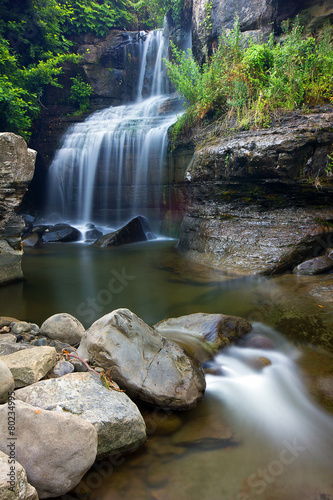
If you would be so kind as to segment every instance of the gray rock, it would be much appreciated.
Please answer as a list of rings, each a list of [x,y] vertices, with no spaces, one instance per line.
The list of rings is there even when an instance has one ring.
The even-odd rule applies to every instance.
[[[29,483],[35,487],[40,498],[58,497],[68,492],[76,486],[95,460],[97,448],[97,433],[93,425],[83,419],[66,412],[54,412],[34,407],[17,400],[15,404],[16,427],[15,432],[15,450],[16,460],[25,468]],[[8,450],[8,409],[8,404],[0,406],[0,450],[4,452]]]
[[[11,332],[17,335],[17,334],[28,333],[31,331],[31,327],[29,323],[22,321],[18,322],[16,322],[11,324]]]
[[[9,341],[11,342],[6,341],[8,342],[0,342],[0,356],[4,356],[20,351],[33,348],[32,344],[28,344],[23,342],[16,343]]]
[[[162,407],[174,409],[192,409],[203,396],[205,388],[205,381],[203,372],[198,362],[192,358],[179,346],[163,337],[153,329],[146,324],[128,309],[118,309],[96,321],[87,331],[78,350],[79,356],[84,359],[89,358],[91,362],[111,371],[111,377],[133,397],[137,397],[143,401]]]
[[[61,359],[63,360],[58,361],[54,367],[47,373],[48,377],[53,378],[58,378],[64,376],[73,372],[74,371],[74,367],[72,363],[68,361]]]
[[[232,340],[236,339],[249,332],[252,328],[250,322],[244,319],[239,317],[220,314],[194,313],[196,314],[187,315],[176,318],[165,319],[154,325],[155,330],[160,334],[170,338],[169,335],[175,335],[175,340],[179,334],[181,335],[198,336],[202,338],[207,342],[211,343],[214,347],[219,348],[229,345]]]
[[[36,156],[36,152],[27,148],[27,145],[23,138],[7,131],[0,134],[0,163],[1,167],[0,180],[0,285],[21,279],[23,276],[21,266],[21,261],[23,253],[21,247],[21,232],[25,224],[22,218],[16,215],[15,211],[20,204],[34,173],[34,169]]]
[[[36,489],[29,484],[25,470],[19,462],[12,463],[10,457],[6,454],[0,451],[0,496],[1,500],[38,500],[38,495]]]
[[[294,268],[293,272],[294,274],[309,275],[319,274],[327,272],[333,269],[333,260],[329,256],[323,255],[303,262]]]
[[[22,237],[22,243],[23,247],[41,247],[43,242],[38,233],[37,232],[33,232],[25,235]]]
[[[1,334],[0,337],[0,344],[6,343],[8,342],[12,343],[16,343],[17,339],[18,338],[14,335],[10,334]]]
[[[105,248],[106,247],[119,246],[125,244],[137,242],[144,241],[155,238],[152,234],[149,224],[146,218],[141,216],[137,216],[131,220],[124,226],[116,231],[106,234],[98,239],[93,245],[94,246]]]
[[[106,388],[96,374],[90,373],[73,373],[57,379],[43,380],[31,386],[16,391],[16,397],[34,406],[38,406],[49,410],[64,411],[77,415],[93,424],[98,434],[98,449],[97,454],[98,458],[120,452],[133,451],[146,440],[146,430],[144,421],[138,409],[125,393]]]
[[[58,224],[49,227],[43,234],[41,238],[43,243],[66,242],[72,242],[80,240],[81,236],[81,232],[75,228],[67,224]]]
[[[19,320],[14,318],[5,316],[1,316],[0,319],[0,328],[5,327],[3,326],[8,326],[12,323],[14,322],[18,322]]]
[[[85,330],[83,326],[76,318],[69,314],[65,313],[61,313],[53,315],[49,318],[41,325],[40,332],[41,334],[53,339],[72,345],[78,344],[81,340]]]
[[[41,347],[34,347],[30,349],[21,350],[17,352],[0,357],[0,358],[7,366],[11,372],[14,378],[16,388],[32,384],[36,382],[46,375],[47,372],[51,370],[57,361],[57,355],[56,350],[52,347],[45,346]]]
[[[11,372],[5,363],[0,359],[0,404],[2,404],[8,401],[8,397],[10,393],[14,390],[15,386],[15,384],[13,376]]]

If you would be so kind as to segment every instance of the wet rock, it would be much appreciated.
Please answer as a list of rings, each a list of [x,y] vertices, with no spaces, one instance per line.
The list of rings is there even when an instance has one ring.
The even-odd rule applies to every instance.
[[[83,419],[66,412],[52,412],[29,405],[17,399],[15,403],[16,425],[15,433],[17,438],[15,448],[16,460],[25,468],[29,483],[36,488],[39,498],[57,497],[65,494],[76,486],[95,460],[97,448],[97,433],[93,425]],[[4,452],[7,450],[8,404],[0,406],[0,450]]]
[[[264,336],[260,335],[253,335],[246,339],[245,338],[244,347],[248,347],[258,349],[265,349],[270,350],[275,348],[274,344],[271,340]]]
[[[15,392],[17,399],[25,401],[31,405],[55,411],[66,412],[77,415],[93,424],[98,434],[98,446],[97,457],[101,457],[120,452],[133,451],[146,440],[145,423],[138,409],[125,393],[107,389],[103,384],[98,376],[90,372],[88,373],[73,373],[57,379],[45,380]]]
[[[65,360],[61,360],[56,363],[56,364],[50,371],[47,375],[50,378],[58,378],[64,376],[73,372],[74,371],[74,367],[72,363]]]
[[[329,256],[323,255],[303,262],[293,269],[293,273],[296,274],[311,275],[324,273],[333,270],[333,260]]]
[[[44,232],[42,236],[42,240],[44,243],[63,242],[74,242],[80,240],[81,236],[81,232],[77,229],[73,227],[68,224],[57,224],[50,227]]]
[[[0,484],[1,500],[38,500],[38,495],[35,488],[31,486],[28,482],[26,473],[21,464],[15,461],[15,479],[11,485],[10,476],[13,471],[11,467],[10,459],[8,455],[0,451]]]
[[[87,232],[86,230],[85,236],[86,240],[96,240],[101,237],[103,236],[103,232],[95,228],[88,230]]]
[[[85,330],[83,326],[76,318],[69,314],[65,313],[61,313],[53,315],[49,318],[42,324],[40,329],[40,333],[50,338],[72,345],[78,344],[81,340]]]
[[[199,336],[217,348],[221,348],[227,346],[234,340],[249,332],[252,328],[251,324],[246,320],[242,318],[234,316],[230,316],[219,314],[195,313],[196,314],[187,315],[176,318],[171,318],[161,321],[154,326],[155,330],[162,335],[168,336],[169,332],[174,332],[176,336],[180,333]]]
[[[13,376],[11,372],[5,363],[0,359],[0,404],[6,403],[8,400],[8,395],[14,390],[15,386],[15,384]]]
[[[24,333],[28,333],[31,331],[31,327],[29,323],[22,321],[18,322],[16,322],[12,324],[11,325],[11,332],[14,334],[18,335]]]
[[[32,384],[36,382],[46,375],[46,373],[57,363],[57,357],[56,350],[51,347],[34,347],[30,349],[26,349],[6,355],[1,356],[0,358],[7,366],[13,375],[15,382],[15,387],[17,388]]]
[[[0,337],[0,344],[9,342],[16,343],[17,339],[18,338],[14,335],[10,334],[1,334]]]
[[[131,220],[124,226],[116,231],[107,234],[99,238],[93,245],[102,248],[122,245],[136,242],[145,241],[150,239],[154,239],[148,222],[146,218],[141,216],[137,216]]]
[[[34,247],[36,248],[42,246],[43,242],[38,233],[36,232],[32,232],[34,233],[26,234],[26,235],[22,237],[22,243],[23,247]]]
[[[188,409],[194,407],[202,397],[205,389],[205,381],[203,372],[198,362],[192,358],[179,346],[163,337],[157,332],[146,324],[128,309],[118,309],[96,321],[87,331],[78,350],[79,356],[84,359],[88,358],[91,362],[101,366],[106,370],[110,370],[113,379],[132,396],[157,406],[174,409]]]

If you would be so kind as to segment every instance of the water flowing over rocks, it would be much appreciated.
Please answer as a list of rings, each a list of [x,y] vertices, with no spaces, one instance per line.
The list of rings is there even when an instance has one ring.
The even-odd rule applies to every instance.
[[[134,314],[127,309],[118,309],[96,321],[87,331],[78,349],[79,356],[99,365],[110,372],[112,379],[128,392],[130,396],[151,404],[170,409],[186,409],[193,408],[202,397],[205,389],[205,379],[199,363],[188,355],[181,347],[163,337]]]
[[[36,155],[36,151],[27,148],[27,145],[23,138],[12,133],[8,132],[0,133],[0,285],[15,281],[23,278],[21,266],[22,253],[21,240],[20,234],[24,226],[24,220],[15,213],[20,204],[34,173]]]
[[[298,112],[287,114],[269,129],[236,132],[230,135],[211,139],[198,147],[185,174],[188,198],[187,213],[182,223],[178,250],[193,260],[236,273],[251,274],[274,274],[290,271],[302,261],[325,253],[325,249],[332,246],[333,230],[332,183],[331,174],[326,168],[333,141],[333,111],[329,106],[306,116]]]
[[[31,486],[28,482],[26,473],[21,464],[15,461],[15,472],[13,485],[10,484],[11,465],[8,463],[10,459],[8,455],[0,451],[0,494],[1,500],[38,500],[38,495],[35,488]]]
[[[46,373],[57,363],[57,356],[56,351],[53,347],[45,346],[44,346],[21,350],[11,354],[1,356],[0,358],[7,366],[13,375],[15,382],[15,387],[17,388],[32,384],[36,382],[46,375]]]
[[[81,418],[66,412],[62,413],[44,410],[27,404],[21,401],[15,401],[16,426],[15,433],[15,458],[26,470],[29,483],[36,488],[40,499],[60,496],[66,493],[76,486],[95,460],[97,448],[97,433],[93,425]],[[8,451],[8,404],[0,405],[0,450],[4,452]]]
[[[40,333],[52,339],[56,340],[73,345],[78,344],[81,340],[85,331],[83,325],[73,316],[67,313],[58,313],[45,320],[40,329]]]
[[[138,409],[125,393],[106,388],[98,376],[91,373],[75,373],[66,375],[58,379],[44,380],[23,389],[16,391],[16,398],[34,406],[54,411],[65,412],[81,417],[94,425],[98,435],[98,442],[97,459],[112,454],[134,451],[146,440],[146,429],[144,421]]]

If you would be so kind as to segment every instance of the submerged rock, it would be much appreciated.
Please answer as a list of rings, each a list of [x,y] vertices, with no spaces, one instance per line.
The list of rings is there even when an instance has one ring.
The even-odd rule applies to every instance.
[[[149,240],[155,238],[151,231],[149,224],[146,218],[141,216],[137,216],[131,220],[124,226],[116,231],[107,234],[99,238],[92,246],[103,247],[119,246],[125,244]]]
[[[78,350],[79,357],[85,358],[111,372],[111,377],[133,397],[152,404],[166,408],[177,409],[192,409],[203,396],[205,388],[205,381],[203,372],[198,362],[187,354],[184,349],[163,337],[134,314],[127,309],[118,309],[96,321],[87,331]]]
[[[307,261],[303,262],[293,269],[293,273],[296,274],[308,275],[319,274],[327,272],[333,270],[333,259],[325,255],[321,255],[323,256],[316,257]]]
[[[82,324],[73,316],[67,313],[59,313],[50,317],[42,324],[40,329],[40,333],[54,340],[56,340],[73,345],[78,344],[81,340],[85,330]]]
[[[15,458],[26,470],[29,483],[36,488],[40,498],[58,497],[68,492],[76,486],[95,460],[97,449],[97,432],[92,424],[83,419],[66,412],[53,412],[38,408],[17,400],[15,404],[15,413],[16,419],[15,434],[17,438],[15,442]],[[0,406],[0,450],[4,452],[8,451],[8,404]]]
[[[88,373],[72,373],[57,379],[44,380],[23,389],[16,391],[16,398],[34,406],[59,412],[66,412],[79,416],[92,424],[96,429],[98,436],[98,443],[97,458],[122,452],[133,451],[146,440],[146,429],[144,421],[137,407],[124,392],[119,392],[113,389],[108,390],[97,375],[90,372]]]

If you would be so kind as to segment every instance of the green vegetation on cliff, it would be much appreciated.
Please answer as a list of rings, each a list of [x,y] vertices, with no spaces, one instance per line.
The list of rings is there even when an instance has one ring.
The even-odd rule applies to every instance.
[[[106,36],[111,29],[150,29],[161,25],[165,12],[170,8],[181,8],[184,0],[107,0],[0,0],[0,131],[11,131],[29,139],[32,120],[38,116],[42,105],[42,96],[46,85],[60,86],[58,79],[65,61],[78,62],[81,57],[73,53],[74,42],[78,36],[89,33],[97,37]],[[84,82],[75,78],[71,92],[71,99],[81,112],[87,109],[91,88]]]
[[[233,29],[223,34],[218,47],[202,67],[194,59],[191,52],[183,53],[173,46],[173,62],[166,61],[170,78],[180,94],[186,98],[188,103],[186,112],[178,121],[174,129],[175,134],[184,131],[206,119],[223,119],[228,123],[233,123],[238,127],[262,127],[269,126],[271,115],[278,109],[291,110],[326,103],[333,102],[333,27],[327,23],[317,36],[302,37],[302,28],[297,19],[292,26],[288,21],[283,24],[284,33],[279,41],[275,41],[272,34],[267,42],[254,41],[249,37],[245,38],[240,31],[239,21],[236,17]]]

